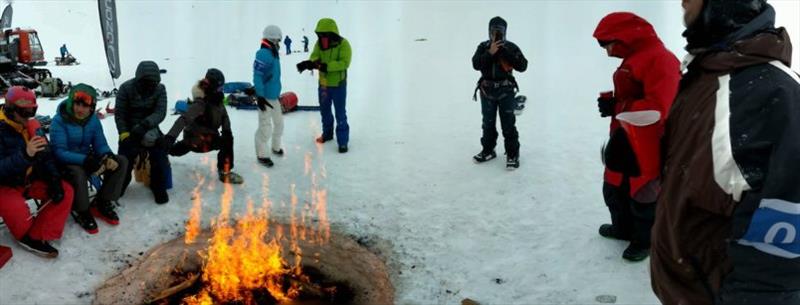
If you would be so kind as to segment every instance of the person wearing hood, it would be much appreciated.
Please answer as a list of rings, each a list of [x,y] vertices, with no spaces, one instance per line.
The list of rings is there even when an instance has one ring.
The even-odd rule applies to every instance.
[[[5,95],[5,103],[0,108],[0,216],[13,236],[23,248],[45,258],[56,258],[60,252],[48,242],[61,238],[64,226],[72,205],[73,197],[73,190],[67,182],[62,180],[44,134],[38,126],[38,121],[34,118],[37,108],[35,93],[30,89],[20,86],[11,86]],[[33,216],[26,201],[31,198],[40,200],[39,212]]]
[[[329,18],[323,18],[318,21],[315,31],[318,37],[309,59],[297,64],[298,71],[311,70],[319,70],[319,87],[318,91],[322,126],[322,135],[315,139],[317,143],[323,143],[332,140],[334,135],[334,114],[331,110],[332,105],[335,109],[335,131],[339,152],[344,153],[348,152],[349,132],[349,126],[346,113],[346,90],[347,70],[350,64],[352,55],[351,47],[348,40],[342,37],[339,33],[338,27],[334,20]]]
[[[482,72],[475,91],[480,91],[482,122],[482,136],[481,140],[482,150],[473,157],[475,163],[482,163],[496,158],[495,148],[498,136],[496,125],[498,112],[505,144],[506,159],[506,167],[509,171],[519,167],[519,135],[515,125],[516,119],[514,112],[516,105],[515,97],[518,87],[512,71],[525,72],[529,63],[517,45],[506,39],[507,27],[506,21],[498,16],[490,20],[488,33],[489,39],[479,44],[472,58],[473,69]]]
[[[128,160],[123,156],[115,155],[108,145],[99,119],[95,114],[95,109],[97,105],[97,93],[95,89],[88,85],[82,83],[74,86],[70,89],[68,96],[58,107],[50,128],[51,143],[56,160],[65,170],[66,178],[74,190],[74,197],[72,207],[72,217],[85,231],[93,235],[99,231],[93,215],[112,225],[119,225],[119,218],[114,208],[114,202],[119,198],[125,176],[124,170],[127,166]],[[102,176],[103,182],[94,199],[90,202],[89,196],[88,183],[91,176]]]
[[[609,56],[623,59],[613,75],[614,91],[601,94],[597,101],[601,117],[610,117],[610,139],[604,150],[604,162],[606,166],[603,187],[603,196],[611,215],[611,224],[602,224],[598,233],[604,237],[630,241],[629,246],[623,251],[622,258],[632,261],[640,261],[648,257],[650,245],[650,233],[654,218],[656,199],[659,191],[660,159],[660,142],[665,120],[677,92],[680,79],[680,63],[674,54],[667,50],[650,23],[635,14],[626,12],[614,12],[601,19],[593,35]]]
[[[115,103],[115,121],[119,137],[119,154],[125,156],[129,160],[122,190],[123,195],[130,183],[136,157],[146,152],[149,156],[149,160],[152,169],[164,169],[168,167],[167,152],[163,149],[164,145],[156,145],[163,142],[163,135],[158,126],[166,118],[167,96],[165,86],[161,84],[160,69],[154,61],[141,61],[138,66],[134,78],[125,82],[120,86]],[[150,170],[150,188],[157,204],[163,204],[168,202],[166,174],[165,170]]]
[[[800,77],[789,68],[792,50],[789,36],[784,28],[775,28],[775,10],[764,0],[683,0],[687,59],[679,90],[666,122],[663,143],[662,191],[656,207],[656,217],[652,232],[651,283],[656,295],[663,304],[776,305],[800,304],[800,191]]]
[[[255,142],[256,156],[259,163],[267,167],[272,167],[274,163],[267,148],[271,137],[271,153],[281,157],[285,153],[281,146],[281,139],[283,132],[283,116],[279,98],[281,91],[281,73],[279,51],[280,40],[282,36],[281,29],[275,25],[269,25],[263,29],[260,47],[256,53],[253,65],[253,81],[259,110],[258,115],[259,124],[255,134]]]
[[[188,110],[177,119],[164,138],[165,149],[173,156],[182,156],[190,152],[203,153],[214,150],[219,150],[217,157],[218,179],[224,183],[239,184],[243,183],[243,177],[231,171],[233,169],[234,153],[233,137],[230,124],[230,120],[223,102],[224,96],[222,89],[225,82],[224,74],[218,69],[212,68],[207,70],[205,77],[192,87],[193,100]],[[183,131],[183,137],[180,142],[175,143],[177,136]]]

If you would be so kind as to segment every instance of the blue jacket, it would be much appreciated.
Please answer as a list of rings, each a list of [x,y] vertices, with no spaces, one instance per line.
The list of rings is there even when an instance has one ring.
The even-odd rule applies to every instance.
[[[91,152],[96,156],[101,156],[107,153],[111,153],[111,150],[107,143],[102,126],[97,116],[93,113],[82,123],[79,122],[66,113],[66,103],[62,102],[59,106],[56,114],[52,121],[50,129],[50,140],[56,160],[61,164],[74,165],[82,165],[87,155]]]
[[[273,54],[271,46],[266,45],[266,42],[262,42],[262,46],[256,53],[256,57],[253,66],[253,81],[256,93],[256,95],[270,100],[278,100],[281,90],[281,81],[280,83],[281,71],[279,57]]]

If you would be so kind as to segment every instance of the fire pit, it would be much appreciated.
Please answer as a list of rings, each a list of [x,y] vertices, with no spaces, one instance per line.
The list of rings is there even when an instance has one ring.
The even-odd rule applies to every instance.
[[[272,255],[269,261],[253,262],[257,266],[280,263],[285,271],[279,275],[271,277],[268,284],[274,286],[260,285],[246,289],[237,289],[242,296],[222,300],[223,292],[218,291],[202,294],[210,286],[225,285],[232,281],[253,281],[242,276],[219,275],[212,281],[207,274],[219,268],[208,258],[215,255],[221,256],[219,248],[214,246],[215,240],[219,236],[218,229],[201,231],[191,243],[187,243],[184,238],[179,238],[160,245],[152,249],[137,263],[108,280],[96,290],[94,304],[271,304],[393,304],[394,289],[390,282],[387,269],[381,259],[348,237],[332,232],[324,242],[312,238],[296,239],[281,235],[284,229],[302,233],[306,228],[270,222],[263,230],[277,234],[278,238],[269,238],[270,242],[279,249],[289,249]],[[237,267],[227,263],[222,268],[254,268],[241,264]],[[262,271],[258,277],[263,278],[267,276]],[[260,249],[262,255],[270,249]]]

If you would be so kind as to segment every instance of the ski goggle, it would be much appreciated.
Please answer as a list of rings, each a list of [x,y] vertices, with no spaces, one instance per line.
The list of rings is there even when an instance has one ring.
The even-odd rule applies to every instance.
[[[94,100],[92,96],[85,92],[81,91],[77,91],[73,96],[72,101],[73,99],[73,104],[83,106],[83,107],[94,108],[95,106]]]
[[[26,119],[34,117],[36,113],[38,107],[36,106],[32,106],[34,107],[17,107],[15,108],[15,112],[22,117]]]

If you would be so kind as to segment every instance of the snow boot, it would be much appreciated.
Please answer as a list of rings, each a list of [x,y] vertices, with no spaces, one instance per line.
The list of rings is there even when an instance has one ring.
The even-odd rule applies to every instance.
[[[159,192],[154,191],[153,193],[155,202],[158,204],[165,204],[169,202],[169,197],[167,192],[164,190],[162,191],[157,191]]]
[[[485,152],[487,151],[482,151],[474,156],[473,157],[475,163],[482,163],[493,159],[497,157],[495,151]]]
[[[47,258],[56,258],[59,254],[58,250],[50,245],[47,241],[39,240],[35,240],[31,238],[27,235],[26,235],[20,240],[17,241],[22,247],[31,252],[39,256]]]
[[[219,180],[224,183],[235,184],[241,184],[244,182],[243,177],[240,176],[240,175],[233,172],[228,172],[224,173],[220,173],[219,176]]]
[[[506,168],[508,170],[514,170],[518,168],[519,168],[520,165],[518,156],[514,156],[516,157],[507,157]]]
[[[345,146],[339,146],[338,151],[340,153],[346,153],[348,152],[348,148],[345,144]]]
[[[105,202],[97,200],[93,200],[90,207],[91,214],[100,219],[111,225],[119,225],[119,219],[118,215],[114,210],[113,203],[109,202]]]
[[[622,258],[632,262],[637,262],[641,261],[645,259],[649,256],[649,247],[642,246],[635,242],[631,242],[629,246],[623,251]]]
[[[611,224],[604,224],[600,226],[599,231],[598,233],[602,236],[608,238],[629,241],[631,237],[625,236],[619,232],[617,232],[616,228]]]
[[[264,158],[258,158],[258,162],[263,165],[267,167],[272,167],[274,164],[272,160],[268,157]]]
[[[273,148],[272,153],[279,156],[283,156],[284,154],[284,150],[282,149],[274,150]]]
[[[333,139],[333,137],[332,136],[328,137],[323,136],[322,135],[318,137],[317,137],[315,141],[318,143],[324,143]]]
[[[79,224],[84,230],[90,234],[95,234],[99,232],[97,224],[90,211],[79,212],[75,211],[71,211],[71,214],[75,222]]]

